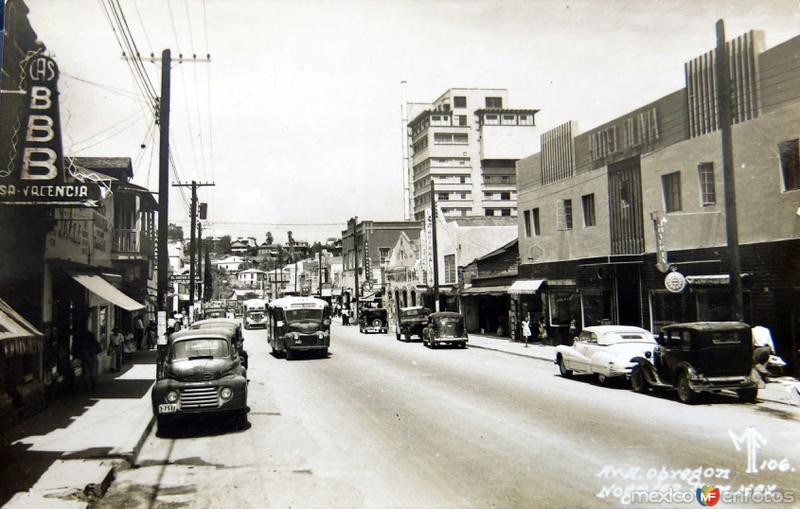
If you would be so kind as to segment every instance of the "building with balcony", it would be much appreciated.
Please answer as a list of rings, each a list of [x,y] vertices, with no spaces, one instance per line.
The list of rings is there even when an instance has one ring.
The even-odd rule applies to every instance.
[[[607,322],[640,326],[658,332],[665,324],[684,321],[733,319],[727,243],[721,139],[716,116],[715,66],[716,51],[710,51],[684,64],[685,87],[579,135],[574,123],[566,123],[542,135],[542,152],[518,161],[517,168],[520,185],[519,245],[520,275],[540,290],[520,297],[534,312],[543,314],[551,329],[566,329],[574,319],[578,328]],[[770,328],[778,354],[797,368],[800,341],[800,217],[800,154],[797,127],[800,123],[800,75],[793,71],[800,67],[800,35],[766,51],[762,32],[751,31],[729,41],[733,111],[732,135],[740,260],[743,283],[744,321]]]
[[[517,211],[516,160],[539,150],[539,139],[536,133],[535,116],[538,109],[513,109],[508,107],[508,92],[504,89],[452,88],[431,103],[409,103],[406,108],[410,119],[407,126],[409,153],[407,173],[410,219],[422,220],[431,202],[431,182],[433,182],[437,200],[444,216],[515,216]]]
[[[267,272],[253,268],[252,268],[239,271],[236,276],[238,284],[252,287],[258,287],[266,281]]]

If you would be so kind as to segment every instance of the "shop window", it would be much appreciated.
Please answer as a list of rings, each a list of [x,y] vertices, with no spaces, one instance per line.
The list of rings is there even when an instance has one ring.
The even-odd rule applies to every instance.
[[[550,326],[563,326],[568,327],[573,319],[576,320],[576,324],[580,324],[580,296],[575,290],[551,290],[549,293],[549,302]]]
[[[487,97],[486,96],[485,101],[486,108],[496,108],[498,109],[503,107],[502,102],[502,97]]]
[[[454,96],[453,101],[455,109],[456,108],[466,108],[467,106],[467,98],[464,96]]]
[[[531,211],[527,210],[526,209],[523,213],[525,233],[525,238],[530,238],[531,236]]]
[[[597,289],[582,290],[581,296],[583,315],[583,327],[608,324],[611,324],[611,292],[607,290]]]
[[[663,176],[662,177],[662,187],[666,213],[682,211],[681,198],[681,185],[680,172],[674,172]]]
[[[449,255],[444,255],[445,284],[455,284],[456,280],[455,275],[456,273],[455,268],[455,254]]]
[[[714,205],[716,202],[716,198],[713,163],[703,163],[698,166],[699,183],[700,187],[701,201],[702,206]]]
[[[800,189],[800,148],[798,139],[794,139],[779,144],[779,153],[785,191]]]
[[[584,223],[584,227],[590,227],[596,225],[595,211],[595,205],[594,194],[583,195],[582,198],[583,215]]]

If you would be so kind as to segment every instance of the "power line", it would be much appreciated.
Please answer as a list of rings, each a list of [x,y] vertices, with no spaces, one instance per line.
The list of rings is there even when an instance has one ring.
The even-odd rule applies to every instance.
[[[75,148],[76,145],[84,143],[94,138],[99,135],[109,131],[112,128],[107,128],[102,131],[71,146],[69,150],[75,154],[83,152],[108,140],[115,137],[135,125],[139,118],[141,112],[137,111],[122,122],[128,122],[124,125],[116,124],[119,128],[116,130],[111,132],[103,138],[81,148]]]
[[[97,87],[118,95],[135,101],[143,101],[142,97],[134,92],[120,88],[107,85],[73,75],[64,71],[61,71],[61,75],[77,81]]]

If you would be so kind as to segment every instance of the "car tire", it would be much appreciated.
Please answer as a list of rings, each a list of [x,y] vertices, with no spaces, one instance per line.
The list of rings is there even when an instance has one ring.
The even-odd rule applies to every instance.
[[[558,360],[559,371],[562,378],[571,378],[573,374],[572,370],[567,369],[564,363],[563,357],[559,355]]]
[[[285,350],[285,357],[287,361],[289,361],[294,360],[296,356],[294,351],[290,349],[286,349],[288,350]]]
[[[327,358],[329,355],[329,349],[327,348],[325,348],[321,350],[321,357],[323,358]]]
[[[748,403],[756,403],[758,398],[758,388],[748,388],[746,389],[740,389],[736,391],[739,398],[741,402]]]
[[[157,431],[159,436],[169,436],[173,430],[172,421],[166,418],[158,416],[156,417],[157,425]]]
[[[461,342],[460,345],[459,345],[461,349],[466,349],[467,347],[467,343],[465,342]]]
[[[645,379],[643,371],[641,367],[634,367],[634,368],[631,374],[631,386],[633,391],[639,393],[645,393],[649,390],[649,385],[646,379]]]
[[[699,398],[699,394],[691,389],[687,372],[681,372],[678,377],[676,387],[680,401],[686,404],[695,404]]]
[[[608,386],[609,382],[609,378],[605,375],[601,374],[597,374],[596,377],[598,384],[602,386]]]
[[[236,413],[233,418],[233,423],[234,427],[238,430],[244,430],[248,427],[247,410],[243,410]]]

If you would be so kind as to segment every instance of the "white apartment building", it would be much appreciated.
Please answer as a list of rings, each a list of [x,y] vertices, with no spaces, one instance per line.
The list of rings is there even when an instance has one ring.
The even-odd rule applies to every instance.
[[[445,216],[517,216],[516,161],[540,149],[535,122],[536,109],[512,109],[508,107],[508,92],[504,89],[451,88],[431,103],[410,103],[406,105],[408,144],[409,219],[422,220],[431,202],[431,182],[433,178],[437,203]]]

